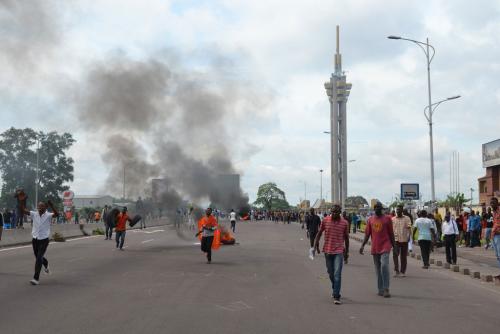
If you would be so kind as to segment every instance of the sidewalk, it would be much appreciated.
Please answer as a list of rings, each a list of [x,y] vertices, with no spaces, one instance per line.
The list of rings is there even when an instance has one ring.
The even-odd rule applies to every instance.
[[[461,247],[457,247],[457,265],[455,266],[446,264],[446,259],[445,250],[443,246],[440,248],[435,248],[430,257],[431,266],[435,268],[441,268],[444,270],[450,270],[462,275],[469,275],[473,278],[480,279],[485,282],[490,282],[500,287],[500,280],[495,280],[494,277],[500,274],[500,269],[493,250],[490,249],[486,250],[482,247],[469,248]],[[412,252],[409,256],[409,259],[417,260],[421,262],[421,257],[419,245],[414,243]],[[360,242],[362,242],[364,238],[364,233],[360,232],[355,233],[351,233],[350,238]]]

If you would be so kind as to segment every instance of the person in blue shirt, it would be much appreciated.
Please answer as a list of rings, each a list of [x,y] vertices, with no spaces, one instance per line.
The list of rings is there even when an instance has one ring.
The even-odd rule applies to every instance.
[[[470,247],[472,248],[480,245],[481,222],[481,219],[479,215],[475,215],[477,214],[472,210],[469,219],[469,230],[471,234],[471,238]]]

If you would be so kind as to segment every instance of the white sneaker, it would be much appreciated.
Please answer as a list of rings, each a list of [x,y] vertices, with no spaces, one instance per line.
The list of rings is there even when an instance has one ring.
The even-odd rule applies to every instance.
[[[50,271],[49,266],[48,266],[44,268],[45,273],[49,275],[50,275]]]
[[[310,248],[309,253],[309,258],[312,260],[314,260],[314,248]]]
[[[39,285],[39,281],[35,279],[32,279],[30,282],[31,285]]]

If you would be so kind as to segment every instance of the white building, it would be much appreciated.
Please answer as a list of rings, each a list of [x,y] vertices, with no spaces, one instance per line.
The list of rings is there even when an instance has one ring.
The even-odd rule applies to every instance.
[[[111,196],[107,195],[76,195],[73,199],[73,203],[76,209],[79,209],[85,207],[101,208],[105,206],[106,205],[111,206],[113,203],[113,199]]]

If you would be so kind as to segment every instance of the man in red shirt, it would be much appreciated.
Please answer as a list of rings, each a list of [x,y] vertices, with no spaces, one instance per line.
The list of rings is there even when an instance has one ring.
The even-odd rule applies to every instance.
[[[129,217],[127,213],[127,207],[123,207],[122,212],[118,215],[115,229],[116,239],[116,248],[118,248],[123,251],[123,247],[125,239],[126,229],[126,225],[127,221],[131,222],[132,221]]]
[[[314,247],[317,252],[320,253],[319,246],[319,242],[323,233],[325,233],[325,240],[323,248],[323,252],[325,255],[326,266],[332,286],[333,293],[332,296],[335,304],[340,305],[341,276],[344,258],[348,259],[349,241],[349,223],[341,217],[341,206],[337,204],[334,204],[331,215],[324,218],[314,241]]]
[[[375,215],[371,216],[368,220],[365,232],[365,237],[359,252],[363,255],[364,247],[370,238],[372,243],[371,248],[371,252],[374,261],[377,277],[378,295],[386,298],[390,298],[389,287],[390,277],[389,258],[390,250],[394,247],[395,241],[391,216],[383,214],[383,207],[381,203],[377,202],[374,207]]]

